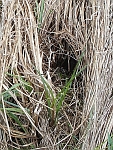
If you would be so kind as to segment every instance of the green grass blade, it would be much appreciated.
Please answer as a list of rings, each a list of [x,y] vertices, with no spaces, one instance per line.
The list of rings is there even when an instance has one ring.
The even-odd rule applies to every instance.
[[[41,24],[43,19],[44,9],[44,4],[45,0],[42,0],[41,2],[41,6],[39,8],[39,5],[37,1],[36,2],[35,16],[36,16],[38,23],[38,30],[40,31]]]
[[[82,71],[78,72],[76,76],[72,76],[72,77],[66,85],[61,91],[58,95],[57,98],[57,103],[58,101],[57,106],[56,112],[58,115],[58,113],[62,106],[62,104],[64,100],[67,93],[68,92],[73,80],[74,80],[75,77],[79,76],[79,75],[81,72]],[[82,70],[83,70],[86,68],[84,67]],[[74,74],[73,73],[73,75],[74,75]]]
[[[31,85],[30,86],[30,82],[24,80],[24,78],[20,77],[20,79],[23,85],[28,92],[31,93],[32,89],[33,89]]]
[[[30,83],[31,82],[25,81],[24,77],[21,76],[19,77],[16,75],[7,73],[7,75],[11,76],[11,77],[20,78],[20,80],[27,91],[31,93],[32,89],[33,89]],[[21,84],[20,82],[19,84]]]
[[[0,94],[1,95],[3,95],[10,91],[13,91],[11,90],[15,89],[21,85],[19,82],[18,84],[14,84],[12,87],[5,91]]]
[[[8,101],[6,100],[12,97],[8,91],[4,92],[6,93],[0,93],[3,94],[4,101]],[[12,92],[13,93],[17,96],[19,97],[20,96],[18,91],[15,89],[13,89]]]
[[[108,135],[108,150],[113,150],[113,140],[109,134]]]
[[[3,101],[11,106],[19,108],[19,106],[13,103],[6,100]]]
[[[72,83],[76,76],[77,77],[78,77],[82,71],[86,68],[86,66],[83,68],[77,73],[76,73],[82,58],[83,58],[83,56],[84,52],[80,57],[78,62],[77,65],[76,65],[72,75],[70,79],[66,84],[63,89],[62,89],[60,93],[58,93],[57,98],[56,96],[57,102],[57,103],[56,113],[57,115],[60,110],[62,106],[62,104],[69,89]]]
[[[4,108],[8,111],[18,113],[24,114],[24,112],[19,108]],[[5,110],[2,108],[0,108],[0,110]]]
[[[13,77],[18,78],[18,75],[12,74],[11,74],[7,72],[6,75]]]
[[[41,79],[41,80],[43,83],[44,88],[46,93],[46,97],[49,101],[49,98],[53,100],[54,101],[55,100],[54,97],[53,92],[51,88],[48,83],[47,83],[43,77],[38,70],[38,74],[40,75]],[[51,105],[51,102],[50,103]],[[49,105],[49,107],[50,107],[50,106]]]
[[[54,118],[52,117],[53,115],[52,116],[53,113],[56,114],[56,100],[54,96],[54,94],[51,88],[47,82],[46,80],[45,82],[45,80],[42,75],[41,75],[39,71],[38,72],[39,76],[40,74],[41,80],[42,82],[45,90],[45,94],[47,102],[48,107],[52,108],[54,110],[52,110],[48,108],[48,114],[50,118]]]
[[[22,125],[17,116],[12,113],[12,112],[8,110],[7,112],[10,118],[14,119],[17,124],[22,128],[25,133],[27,132],[23,126]]]
[[[44,1],[46,0],[42,0],[41,5],[40,12],[40,16],[39,21],[41,25],[43,17],[44,9]]]
[[[108,139],[103,142],[94,149],[95,150],[101,150],[101,148],[108,140],[108,146],[107,144],[108,148],[107,146],[108,150],[113,150],[113,139],[112,138],[113,136],[110,136],[108,133]]]

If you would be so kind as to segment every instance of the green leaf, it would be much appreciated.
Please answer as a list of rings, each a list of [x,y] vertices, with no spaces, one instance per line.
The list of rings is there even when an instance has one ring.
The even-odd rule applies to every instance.
[[[39,20],[41,24],[42,22],[42,21],[44,10],[44,1],[46,0],[42,0],[41,3],[40,13],[40,17]]]
[[[45,0],[42,0],[41,2],[41,6],[39,8],[39,5],[37,1],[36,2],[35,15],[38,22],[38,28],[40,32],[40,29],[43,18],[44,10],[44,4]]]
[[[18,84],[14,84],[12,87],[5,91],[0,94],[1,95],[2,95],[6,94],[14,89],[15,89],[21,85],[19,82]]]
[[[19,106],[13,103],[6,100],[3,101],[11,106],[19,108]]]
[[[23,80],[25,79],[21,77],[20,79],[23,85],[27,91],[31,93],[32,89],[33,89],[31,85],[30,86],[30,82]]]
[[[3,94],[3,97],[5,101],[10,98],[12,97],[8,91],[7,89],[5,93],[1,93]],[[12,89],[14,90],[10,90],[17,96],[20,96],[19,93],[16,89]]]
[[[31,93],[32,89],[33,89],[31,85],[30,86],[30,82],[26,81],[25,81],[24,77],[20,76],[20,78],[21,81],[26,90]],[[17,78],[19,78],[17,75],[7,73],[7,75]],[[20,85],[22,84],[20,83],[19,83]],[[15,84],[14,83],[14,85],[15,85]],[[18,91],[17,90],[17,92],[18,92]]]
[[[77,72],[77,70],[81,61],[81,60],[83,57],[83,52],[82,55],[81,55],[79,60],[76,66],[75,67],[75,68],[71,77],[67,82],[61,91],[61,92],[58,93],[56,97],[54,97],[54,94],[51,88],[47,82],[40,73],[41,72],[37,71],[40,76],[43,83],[44,88],[45,90],[45,94],[47,101],[48,106],[54,110],[52,110],[48,109],[48,111],[49,115],[52,120],[57,118],[58,112],[59,112],[61,108],[66,95],[70,88],[72,83],[76,76],[77,77],[78,77],[82,71],[87,67],[85,66],[84,68]],[[54,115],[56,118],[53,118]]]
[[[78,68],[82,58],[83,58],[83,53],[80,57],[80,58],[76,66],[75,67],[75,68],[71,77],[64,87],[61,91],[62,92],[58,93],[57,98],[56,96],[57,102],[56,114],[58,115],[58,111],[59,112],[61,108],[66,95],[69,90],[70,87],[72,83],[76,76],[77,77],[78,77],[82,71],[86,68],[86,66],[83,68],[78,72],[77,71]]]
[[[113,140],[109,134],[108,135],[108,150],[113,150]]]
[[[54,110],[52,110],[48,108],[48,114],[51,119],[52,117],[52,112],[57,113],[55,112],[56,110],[56,100],[54,96],[54,94],[51,88],[48,83],[47,83],[43,77],[40,73],[41,72],[37,71],[41,78],[41,80],[43,84],[45,90],[45,94],[47,102],[48,107],[52,108]]]
[[[19,108],[5,108],[6,110],[12,112],[21,113],[22,114],[23,113],[24,115],[23,111]],[[0,110],[3,110],[3,108],[0,108]]]
[[[52,90],[48,83],[47,83],[43,77],[40,73],[41,72],[37,71],[40,76],[43,83],[46,94],[46,97],[48,101],[48,103],[50,106],[48,107],[51,107],[52,103],[55,101],[54,95]],[[53,102],[51,102],[51,98],[52,100]]]
[[[110,136],[108,133],[108,139],[103,142],[94,149],[95,150],[101,150],[101,148],[108,140],[108,146],[107,144],[108,147],[106,149],[108,148],[108,150],[113,150],[113,139],[112,138],[113,136]]]
[[[7,111],[9,116],[13,119],[14,119],[17,124],[22,128],[25,133],[27,132],[23,126],[22,125],[17,116],[10,111],[9,110]]]

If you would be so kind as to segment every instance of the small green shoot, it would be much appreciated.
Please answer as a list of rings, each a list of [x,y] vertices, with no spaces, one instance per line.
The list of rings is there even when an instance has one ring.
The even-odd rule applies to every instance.
[[[108,150],[113,150],[113,139],[108,133]]]
[[[25,89],[26,90],[30,93],[31,93],[33,88],[32,87],[30,84],[30,82],[26,81],[25,80],[23,77],[20,77],[20,80]]]
[[[23,126],[21,122],[18,117],[18,115],[24,114],[23,110],[19,107],[20,106],[12,102],[13,101],[12,96],[10,93],[10,92],[17,96],[18,97],[20,97],[20,95],[17,89],[19,87],[24,86],[27,91],[31,92],[32,88],[29,83],[30,82],[27,82],[23,79],[21,77],[21,83],[18,83],[13,85],[7,90],[3,91],[0,95],[3,96],[4,103],[5,105],[5,109],[4,107],[3,109],[2,102],[1,102],[0,106],[0,110],[3,111],[4,111],[4,109],[6,110],[6,114],[10,117],[9,118],[16,122],[23,131],[24,132],[26,133],[27,132],[25,128]],[[16,78],[18,77],[14,75],[10,75],[16,77]],[[10,101],[11,98],[11,103]],[[28,111],[27,108],[26,110]]]
[[[48,107],[52,109],[48,109],[49,119],[50,117],[51,126],[54,126],[58,118],[58,115],[61,109],[67,93],[69,90],[73,81],[76,78],[74,77],[78,77],[82,71],[87,67],[85,66],[86,67],[82,68],[78,73],[77,70],[81,61],[83,57],[83,53],[80,57],[80,58],[75,68],[71,77],[67,82],[63,88],[56,96],[55,98],[54,93],[52,89],[44,78],[40,73],[41,72],[37,71],[40,76],[43,83],[44,88],[45,90],[45,94],[47,102]]]
[[[4,95],[6,97],[5,93],[6,94],[8,94],[9,91],[12,91],[21,85],[22,84],[19,83],[12,85],[9,89],[1,93],[0,95]]]
[[[22,125],[20,121],[16,115],[10,111],[8,109],[7,113],[9,116],[11,118],[18,124],[25,133],[27,132],[23,126]]]
[[[33,89],[30,83],[30,82],[25,80],[24,77],[12,74],[7,73],[7,75],[8,75],[17,79],[20,80],[20,83],[17,84],[18,87],[20,85],[21,86],[25,88],[25,90],[27,90],[30,94],[32,90]],[[18,92],[16,89],[15,91],[16,93],[15,92],[16,96]],[[12,88],[16,88],[14,87],[12,86]],[[15,83],[14,86],[16,85]],[[18,85],[18,84],[19,84],[19,85]]]
[[[107,144],[107,148],[105,149],[112,150],[113,150],[113,134],[111,137],[109,133],[108,132],[108,140],[107,140],[103,142],[94,149],[95,150],[102,150],[101,148],[107,141],[108,143]]]
[[[38,22],[38,28],[40,32],[40,30],[43,18],[44,10],[44,4],[45,0],[43,0],[41,1],[41,5],[40,7],[37,1],[36,2],[35,15]]]

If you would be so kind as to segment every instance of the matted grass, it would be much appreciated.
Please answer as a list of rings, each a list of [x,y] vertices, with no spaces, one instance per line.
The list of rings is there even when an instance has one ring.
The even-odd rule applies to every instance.
[[[1,25],[0,56],[0,138],[0,148],[5,150],[16,149],[27,150],[31,149],[60,150],[77,150],[81,149],[86,150],[101,149],[110,148],[110,142],[112,141],[113,121],[113,48],[112,34],[113,30],[112,23],[112,14],[113,4],[112,0],[65,0],[67,1],[59,0],[51,1],[53,0],[13,0],[9,1],[5,0],[2,3]],[[59,109],[56,116],[57,107],[52,106],[53,101],[48,101],[47,97],[51,98],[51,94],[57,102],[59,92],[62,96],[62,91],[66,92]],[[84,55],[77,68],[76,73],[80,72],[79,76],[75,78],[71,85],[69,82],[68,90],[65,89],[71,78],[74,78],[73,73],[75,67],[83,51]],[[57,116],[57,123],[51,123],[51,117],[55,118]],[[87,66],[86,70],[82,70],[86,64]],[[49,115],[49,112],[55,112],[53,115]],[[47,86],[49,90],[46,91]]]

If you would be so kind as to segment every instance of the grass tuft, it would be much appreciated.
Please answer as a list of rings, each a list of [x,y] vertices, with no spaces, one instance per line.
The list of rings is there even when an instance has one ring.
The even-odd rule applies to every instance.
[[[112,46],[113,48],[112,34],[113,30],[112,26],[113,22],[112,16],[113,4],[112,0],[65,0],[67,1],[61,0],[19,0],[7,1],[0,1],[0,83],[0,149],[6,150],[7,149],[47,149],[51,150],[62,149],[62,150],[79,149],[83,150],[87,149],[94,150],[95,148],[108,149],[112,149],[113,115],[113,109],[112,105],[113,99],[113,53]],[[84,57],[81,55],[85,48]]]

